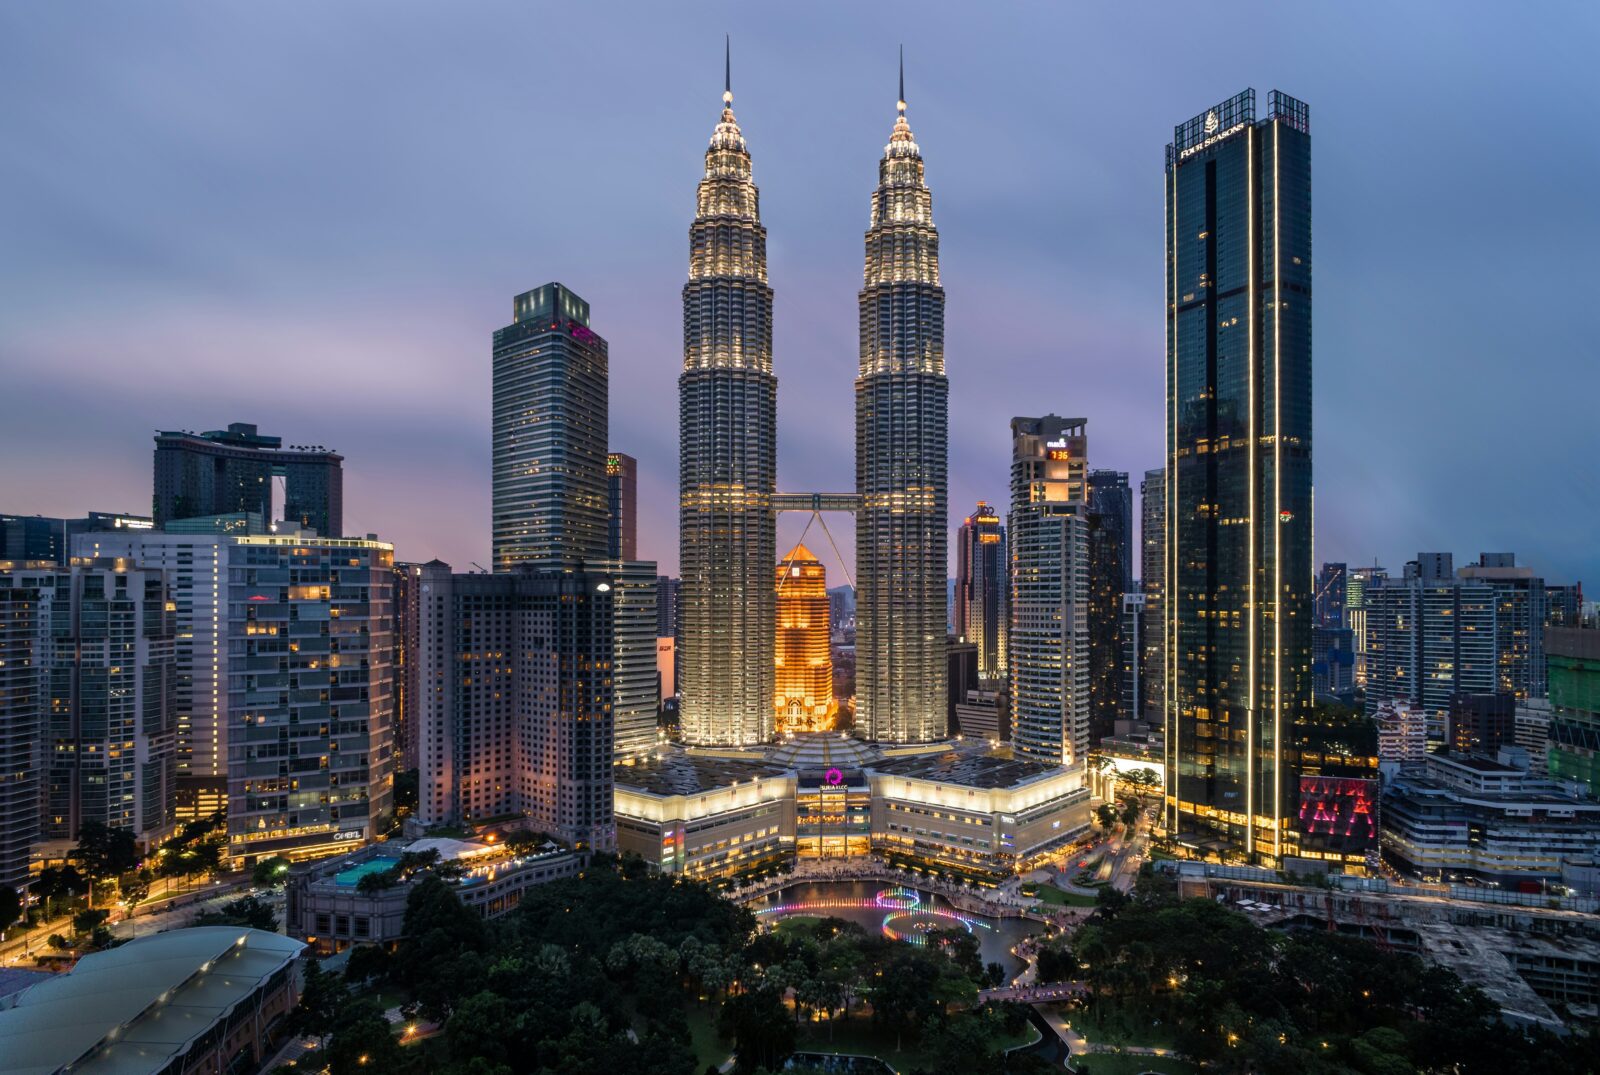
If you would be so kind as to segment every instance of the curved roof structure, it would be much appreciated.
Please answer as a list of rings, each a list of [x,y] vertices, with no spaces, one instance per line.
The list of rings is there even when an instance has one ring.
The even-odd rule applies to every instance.
[[[51,1075],[70,1065],[76,1073],[131,1075],[158,1071],[298,956],[305,944],[281,935],[243,927],[219,926],[181,929],[136,939],[111,950],[84,956],[70,972],[40,983],[11,998],[11,1006],[0,1011],[0,1075]]]
[[[871,745],[844,733],[836,732],[819,732],[815,733],[799,733],[770,749],[766,758],[769,764],[787,769],[800,770],[824,770],[830,768],[851,769],[871,767],[879,760],[879,752]]]

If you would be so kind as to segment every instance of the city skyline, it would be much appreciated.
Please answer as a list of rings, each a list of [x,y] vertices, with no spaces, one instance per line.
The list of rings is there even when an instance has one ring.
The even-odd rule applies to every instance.
[[[862,188],[882,144],[882,107],[894,94],[894,44],[907,38],[908,78],[940,203],[951,295],[951,498],[958,505],[1003,495],[1007,420],[1034,407],[1005,384],[1041,377],[1060,386],[1039,405],[1090,416],[1099,432],[1090,466],[1141,472],[1161,463],[1160,234],[1149,159],[1193,101],[1220,100],[1243,83],[1275,84],[1319,106],[1318,522],[1315,559],[1398,566],[1418,548],[1512,549],[1551,580],[1594,578],[1597,560],[1582,513],[1597,501],[1592,474],[1558,464],[1546,484],[1522,480],[1532,462],[1576,460],[1586,444],[1580,394],[1562,391],[1582,369],[1575,323],[1533,316],[1535,301],[1573,309],[1582,272],[1572,253],[1539,245],[1547,221],[1593,219],[1573,183],[1593,149],[1562,143],[1560,114],[1532,104],[1566,95],[1567,64],[1533,65],[1511,90],[1467,68],[1491,38],[1511,52],[1566,48],[1576,36],[1470,19],[1439,36],[1421,16],[1399,16],[1389,40],[1362,42],[1374,77],[1336,85],[1358,22],[1307,14],[1276,57],[1257,63],[1249,32],[1204,58],[1184,56],[1127,19],[1111,50],[1146,50],[1125,72],[1098,56],[1076,73],[1050,75],[986,54],[963,70],[951,22],[935,14],[911,31],[871,19],[838,50],[838,85],[811,88],[796,73],[828,34],[793,33],[794,19],[730,19],[743,127],[762,168],[764,222],[771,232],[775,367],[790,371],[778,396],[779,490],[849,489],[852,466],[848,388]],[[605,311],[617,382],[613,448],[640,458],[640,552],[674,575],[674,424],[662,408],[675,378],[682,234],[721,43],[698,28],[663,31],[676,60],[639,55],[649,22],[573,75],[560,56],[551,76],[581,105],[548,121],[566,144],[606,121],[630,127],[628,145],[599,136],[578,181],[538,166],[537,150],[495,150],[493,182],[466,169],[512,86],[471,79],[439,106],[406,115],[426,130],[402,136],[386,112],[351,141],[389,164],[436,140],[454,163],[327,189],[297,175],[314,149],[349,167],[320,123],[249,147],[218,132],[220,117],[263,107],[250,92],[274,64],[220,73],[203,60],[174,59],[165,97],[115,55],[76,88],[25,59],[4,81],[33,86],[42,109],[4,121],[24,167],[2,181],[8,206],[33,206],[39,220],[8,219],[18,255],[4,271],[18,302],[3,324],[16,390],[47,400],[10,421],[0,448],[44,447],[43,458],[5,482],[5,510],[75,516],[92,507],[141,512],[150,431],[252,422],[293,442],[326,443],[346,457],[348,531],[378,533],[405,560],[489,561],[485,326],[504,323],[503,296],[559,278]],[[338,91],[346,49],[321,55],[267,32],[262,56],[300,58],[312,87],[268,102],[288,116],[328,104],[338,119],[365,97]],[[1430,288],[1413,252],[1502,276],[1504,317],[1476,318],[1458,286]],[[1451,437],[1448,451],[1426,446],[1489,390],[1516,428],[1516,439]],[[319,397],[250,369],[251,359],[316,366],[333,390],[382,375],[367,399]],[[77,139],[103,135],[130,152],[113,191],[82,174],[44,190],[79,160]],[[1458,213],[1505,188],[1536,192],[1537,217],[1516,206],[1466,240],[1454,233]],[[1489,125],[1513,162],[1419,185]],[[660,179],[619,214],[627,235],[583,228],[638,162]],[[15,32],[47,55],[71,20],[10,17]],[[1505,510],[1483,514],[1457,495],[1463,473],[1504,492]],[[259,179],[201,199],[186,184],[253,164]],[[594,208],[557,222],[523,197],[534,177],[549,200]],[[377,239],[409,209],[422,211],[415,240]],[[261,225],[308,211],[317,228],[269,236]],[[191,45],[232,25],[209,22],[167,28]],[[202,76],[218,80],[214,101],[172,100]],[[1419,46],[1432,50],[1434,81],[1401,66]],[[436,130],[459,110],[486,123],[447,137]],[[1047,197],[1054,219],[1030,235],[1025,211]],[[976,167],[982,146],[1005,147],[1009,170]],[[142,370],[110,396],[89,387],[135,365]],[[451,67],[428,58],[419,82],[450,84]],[[116,350],[89,342],[115,317],[123,338]],[[1526,355],[1515,379],[1492,380],[1505,354]],[[487,32],[470,17],[450,24],[463,39]],[[804,520],[784,518],[778,541],[792,542]],[[358,30],[331,15],[330,42]],[[1114,92],[1118,108],[1084,107]],[[129,261],[153,267],[127,283]],[[181,207],[157,180],[191,196]],[[157,17],[126,32],[154,33]],[[239,231],[216,239],[221,218]]]

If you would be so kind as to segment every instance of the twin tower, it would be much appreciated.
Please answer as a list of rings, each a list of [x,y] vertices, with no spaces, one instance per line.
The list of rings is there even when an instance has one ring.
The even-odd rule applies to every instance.
[[[725,83],[722,113],[710,140],[690,235],[690,271],[683,291],[684,369],[680,379],[681,720],[684,740],[691,745],[752,746],[774,739],[776,512],[842,506],[856,512],[857,635],[856,734],[879,742],[924,742],[946,734],[948,389],[943,356],[944,298],[939,275],[938,244],[922,157],[906,121],[903,72],[897,118],[882,158],[865,241],[864,283],[859,295],[859,369],[856,381],[856,494],[827,497],[776,493],[776,380],[772,356],[772,290],[768,283],[765,235],[749,152],[732,109],[731,83]]]

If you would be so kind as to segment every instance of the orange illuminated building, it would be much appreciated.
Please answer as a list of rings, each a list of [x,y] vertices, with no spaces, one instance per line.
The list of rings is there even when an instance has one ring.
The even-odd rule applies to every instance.
[[[834,725],[837,709],[833,693],[830,635],[831,614],[824,565],[802,544],[781,559],[776,569],[776,669],[774,701],[777,731],[786,732],[830,730]]]

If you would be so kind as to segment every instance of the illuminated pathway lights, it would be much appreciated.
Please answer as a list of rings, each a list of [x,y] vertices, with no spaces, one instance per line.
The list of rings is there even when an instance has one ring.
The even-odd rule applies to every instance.
[[[880,924],[884,937],[918,946],[926,946],[930,930],[961,927],[972,933],[978,928],[992,929],[989,923],[957,912],[922,906],[922,896],[914,890],[898,887],[881,890],[872,899],[816,899],[776,905],[755,911],[758,919],[777,918],[846,909],[876,909],[888,911]]]

